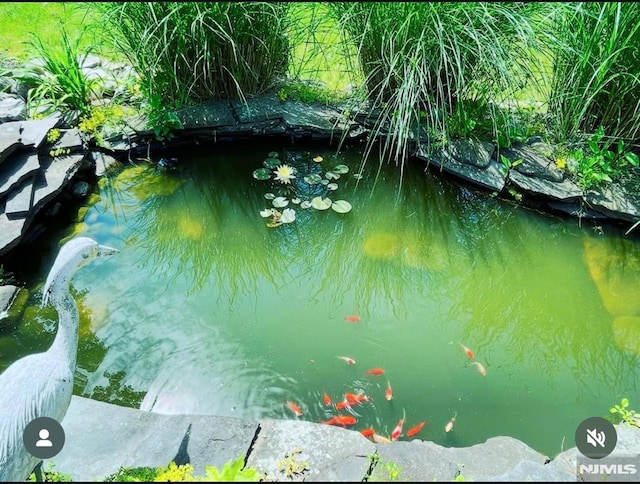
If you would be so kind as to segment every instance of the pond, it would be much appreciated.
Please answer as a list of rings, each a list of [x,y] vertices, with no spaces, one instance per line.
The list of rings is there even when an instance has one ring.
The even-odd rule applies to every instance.
[[[499,435],[513,436],[551,457],[575,445],[574,433],[582,419],[605,415],[623,396],[640,405],[637,383],[640,379],[640,243],[609,226],[597,232],[590,223],[544,215],[456,184],[418,162],[406,164],[400,184],[399,167],[370,161],[361,169],[361,153],[356,146],[338,154],[325,148],[276,148],[253,144],[239,149],[215,147],[180,153],[176,170],[163,172],[146,163],[134,164],[103,180],[79,223],[49,237],[23,322],[14,334],[0,336],[0,371],[21,355],[46,349],[54,336],[56,313],[39,307],[41,287],[62,239],[80,233],[120,249],[120,254],[81,269],[71,283],[82,314],[75,394],[165,413],[203,413],[252,419],[267,418],[325,421],[338,414],[355,416],[355,431],[371,427],[387,437],[404,415],[404,431],[423,421],[428,421],[415,437],[450,447],[470,446]],[[255,179],[253,174],[274,149],[281,160],[291,157],[327,171],[344,164],[349,171],[333,178],[329,198],[346,200],[353,208],[347,213],[295,206],[296,220],[271,228],[260,213],[275,202],[264,197],[278,181]],[[345,393],[366,394],[368,401],[336,410]],[[303,413],[298,418],[285,402],[297,404]],[[450,418],[455,417],[454,431],[444,432]],[[370,369],[384,369],[384,374],[367,374]],[[384,397],[391,386],[392,399]]]

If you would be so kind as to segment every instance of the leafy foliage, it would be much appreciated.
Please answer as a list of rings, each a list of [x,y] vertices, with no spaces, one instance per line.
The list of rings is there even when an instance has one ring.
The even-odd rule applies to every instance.
[[[614,419],[615,423],[623,423],[627,424],[631,426],[640,427],[640,415],[634,411],[628,408],[629,406],[629,398],[622,398],[621,403],[615,405],[609,409],[610,416]]]

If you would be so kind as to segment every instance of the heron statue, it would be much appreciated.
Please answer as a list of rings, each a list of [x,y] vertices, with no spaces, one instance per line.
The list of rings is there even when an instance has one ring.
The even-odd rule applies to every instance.
[[[77,306],[69,291],[70,280],[76,271],[93,259],[117,253],[117,249],[101,245],[89,237],[75,237],[62,246],[48,275],[43,290],[42,306],[52,303],[58,314],[58,330],[52,345],[46,352],[28,355],[11,364],[0,376],[0,482],[13,481],[25,481],[36,466],[41,465],[41,460],[31,455],[23,445],[23,432],[28,423],[37,417],[50,417],[61,423],[71,402],[77,353],[79,321]]]

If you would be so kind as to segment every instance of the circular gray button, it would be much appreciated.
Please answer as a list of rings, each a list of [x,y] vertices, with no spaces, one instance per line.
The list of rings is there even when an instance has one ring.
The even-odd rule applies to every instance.
[[[615,448],[617,441],[617,433],[612,423],[601,417],[590,417],[581,422],[576,431],[575,436],[575,442],[579,451],[588,458],[597,459],[603,458],[609,455]]]
[[[48,459],[53,457],[61,451],[64,445],[65,439],[65,434],[61,425],[54,419],[47,417],[40,417],[31,421],[25,428],[23,434],[23,438],[24,446],[31,455],[40,459]]]

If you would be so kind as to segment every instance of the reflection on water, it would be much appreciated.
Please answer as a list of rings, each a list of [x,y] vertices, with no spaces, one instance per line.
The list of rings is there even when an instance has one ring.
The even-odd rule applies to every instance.
[[[425,419],[430,421],[416,437],[448,446],[467,446],[497,435],[510,435],[551,456],[572,445],[576,426],[587,417],[604,414],[624,396],[640,403],[637,387],[640,332],[640,243],[614,234],[597,235],[569,220],[556,220],[457,186],[410,164],[400,188],[394,166],[383,165],[374,188],[377,165],[358,182],[350,173],[359,170],[359,153],[320,153],[328,164],[346,163],[352,171],[341,177],[338,197],[349,201],[354,209],[347,214],[299,208],[296,222],[269,229],[258,213],[270,203],[263,196],[268,185],[251,177],[267,154],[247,147],[240,152],[183,154],[178,173],[159,173],[145,165],[133,166],[100,183],[100,196],[85,214],[84,221],[65,234],[83,233],[122,250],[117,256],[79,272],[73,281],[91,321],[81,343],[76,393],[102,398],[119,391],[142,408],[167,413],[207,413],[249,418],[296,418],[283,402],[294,401],[303,409],[302,419],[321,422],[338,412],[322,402],[325,393],[338,403],[346,392],[367,394],[372,401],[343,410],[357,416],[356,430],[372,426],[386,436],[406,411],[406,429]],[[469,346],[488,373],[483,377],[459,345]],[[25,340],[34,325],[25,322],[14,337],[17,342]],[[457,413],[455,431],[446,434],[443,427]],[[384,368],[382,376],[365,375],[366,369]],[[393,387],[393,400],[383,398],[388,383]],[[335,356],[349,356],[357,361],[351,366]],[[344,321],[347,315],[361,316],[358,323]]]

